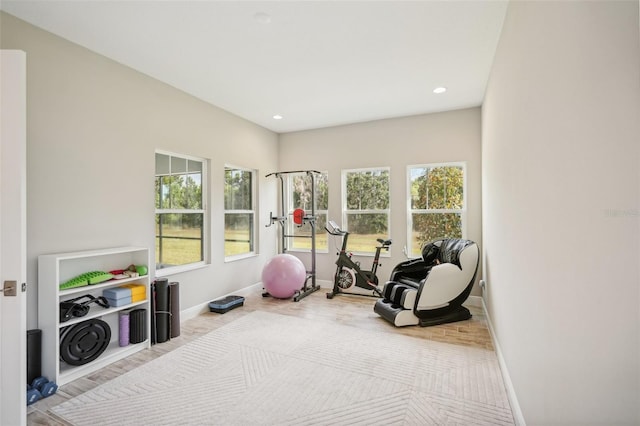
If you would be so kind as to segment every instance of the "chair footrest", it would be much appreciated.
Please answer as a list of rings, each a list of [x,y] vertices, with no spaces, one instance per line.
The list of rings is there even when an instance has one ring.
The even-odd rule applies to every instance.
[[[473,316],[468,309],[463,306],[459,306],[458,308],[452,311],[437,316],[429,317],[424,317],[419,319],[419,326],[424,327],[433,326],[447,323],[461,321],[469,319]]]
[[[414,315],[412,310],[403,308],[397,305],[393,305],[390,301],[379,298],[374,306],[374,311],[383,318],[398,327],[410,325],[419,325],[419,319]]]
[[[388,281],[383,288],[383,294],[385,301],[394,305],[398,305],[405,309],[413,309],[417,295],[417,288],[403,283],[392,281]]]

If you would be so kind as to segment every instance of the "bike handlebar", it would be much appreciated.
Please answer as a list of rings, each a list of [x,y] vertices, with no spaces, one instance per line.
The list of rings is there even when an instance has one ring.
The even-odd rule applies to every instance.
[[[348,234],[348,232],[346,231],[342,231],[341,229],[337,228],[333,229],[335,230],[330,230],[329,228],[325,226],[325,230],[330,234],[333,235],[340,236]]]
[[[392,244],[392,240],[391,239],[385,240],[378,238],[377,241],[380,244],[384,247],[387,247],[391,245]]]

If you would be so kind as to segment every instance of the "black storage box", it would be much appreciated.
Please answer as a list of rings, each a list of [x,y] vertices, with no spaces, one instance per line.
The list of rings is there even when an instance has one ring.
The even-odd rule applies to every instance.
[[[27,330],[27,383],[31,383],[36,378],[41,376],[41,349],[42,331],[39,329],[33,329],[31,330]]]
[[[221,313],[225,313],[230,310],[238,307],[243,306],[244,301],[244,297],[231,295],[220,299],[215,300],[209,303],[209,308],[210,312]]]

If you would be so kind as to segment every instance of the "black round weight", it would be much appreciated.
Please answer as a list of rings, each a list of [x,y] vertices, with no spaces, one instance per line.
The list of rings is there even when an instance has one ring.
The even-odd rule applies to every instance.
[[[109,344],[111,337],[111,331],[109,325],[105,322],[99,319],[94,318],[65,328],[62,332],[62,337],[60,345],[60,356],[62,360],[71,365],[82,365],[92,361],[102,354]]]

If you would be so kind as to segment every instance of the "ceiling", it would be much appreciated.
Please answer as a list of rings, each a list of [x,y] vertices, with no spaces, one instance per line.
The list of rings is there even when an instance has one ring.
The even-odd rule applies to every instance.
[[[59,1],[2,0],[0,8],[10,14],[164,82],[198,98],[278,133],[464,108],[481,105],[507,6],[507,0],[373,1],[118,1],[111,0]],[[433,94],[434,87],[447,87],[444,94]]]

